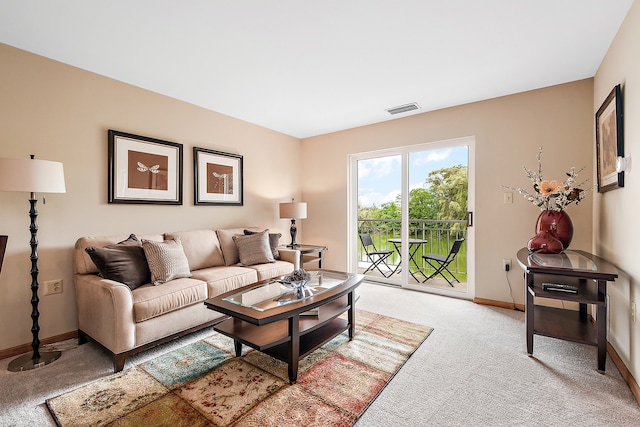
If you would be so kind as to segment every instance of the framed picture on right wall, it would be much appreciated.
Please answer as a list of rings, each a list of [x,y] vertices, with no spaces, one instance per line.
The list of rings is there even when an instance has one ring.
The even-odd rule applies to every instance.
[[[623,127],[623,112],[621,87],[618,83],[612,90],[596,113],[596,143],[598,192],[602,193],[619,188],[624,187],[624,171],[618,172],[617,163],[619,157],[624,157]]]

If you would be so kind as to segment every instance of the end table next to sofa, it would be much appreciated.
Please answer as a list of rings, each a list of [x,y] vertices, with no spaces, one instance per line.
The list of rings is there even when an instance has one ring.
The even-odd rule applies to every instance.
[[[294,249],[300,253],[300,257],[299,264],[300,268],[308,269],[322,269],[323,265],[324,252],[328,250],[326,246],[303,244],[297,244]],[[313,268],[310,268],[315,262],[318,265]],[[291,249],[291,246],[287,246],[283,246],[283,248]]]
[[[597,361],[598,369],[601,373],[605,372],[606,353],[607,303],[607,282],[615,280],[618,276],[618,270],[614,265],[599,257],[581,250],[569,250],[561,254],[546,254],[530,253],[526,247],[517,252],[517,259],[520,266],[524,271],[526,299],[526,325],[527,351],[530,357],[533,353],[533,344],[534,334],[597,346]],[[577,311],[549,307],[535,304],[534,297],[574,302],[579,304],[579,310]],[[588,319],[587,310],[588,303],[597,307],[596,324],[595,328]]]

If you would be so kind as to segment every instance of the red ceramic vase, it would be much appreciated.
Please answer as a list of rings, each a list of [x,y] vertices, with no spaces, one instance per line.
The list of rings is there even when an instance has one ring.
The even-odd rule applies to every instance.
[[[550,230],[542,230],[529,240],[527,247],[529,251],[544,254],[558,254],[563,252],[564,248],[562,242],[558,239],[556,237],[554,232]]]
[[[543,210],[539,216],[536,223],[535,231],[537,236],[540,232],[551,231],[558,240],[562,243],[563,249],[567,249],[568,248],[573,236],[573,225],[571,219],[565,211]]]

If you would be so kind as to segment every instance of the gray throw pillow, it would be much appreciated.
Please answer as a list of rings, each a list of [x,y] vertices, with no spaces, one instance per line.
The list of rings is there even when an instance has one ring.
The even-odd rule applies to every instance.
[[[236,244],[241,264],[248,266],[258,264],[275,262],[269,243],[268,230],[250,235],[239,235],[233,236],[233,239]]]
[[[271,249],[274,259],[280,259],[279,251],[278,248],[279,244],[279,240],[281,237],[281,233],[269,233],[269,245]],[[260,233],[260,232],[245,229],[244,232],[245,235],[248,235]]]
[[[142,245],[149,267],[151,274],[151,281],[154,285],[158,285],[179,278],[191,277],[190,267],[179,238],[177,237],[173,240],[166,240],[159,242],[142,239]]]
[[[113,280],[125,284],[132,290],[142,285],[150,282],[150,270],[142,247],[140,242],[134,234],[131,234],[128,239],[113,245],[108,245],[102,248],[90,247],[84,248],[98,269],[100,276],[106,279]]]

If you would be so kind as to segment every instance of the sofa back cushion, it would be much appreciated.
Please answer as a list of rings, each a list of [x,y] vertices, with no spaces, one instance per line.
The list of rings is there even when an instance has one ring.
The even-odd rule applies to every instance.
[[[245,229],[253,231],[260,231],[260,228],[256,227],[243,227],[245,228],[221,229],[216,231],[224,257],[224,262],[226,266],[238,264],[240,261],[237,246],[233,239],[233,236],[243,236]]]
[[[184,231],[165,233],[165,239],[172,240],[179,238],[188,261],[190,270],[193,271],[199,269],[225,265],[223,254],[216,232],[212,230],[196,230],[192,231]]]
[[[131,236],[127,234],[125,235],[91,237],[82,237],[77,240],[75,244],[74,257],[74,274],[98,274],[99,270],[85,249],[89,247],[101,248],[109,245],[113,245],[126,240]],[[163,241],[163,235],[135,235],[139,240],[146,239],[146,240]]]

